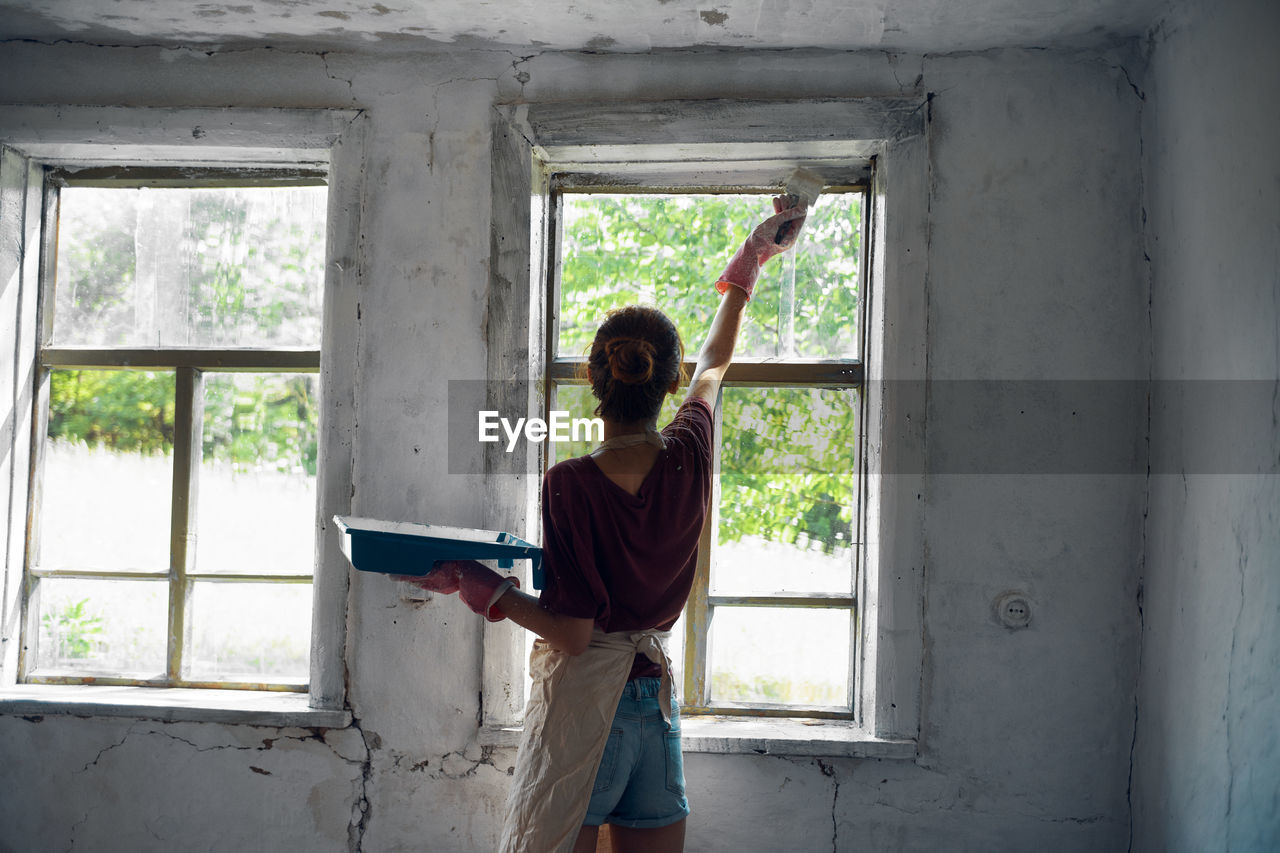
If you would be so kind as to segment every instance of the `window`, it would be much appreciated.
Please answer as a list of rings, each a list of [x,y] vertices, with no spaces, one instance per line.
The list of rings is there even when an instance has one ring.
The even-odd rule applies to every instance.
[[[56,228],[55,262],[43,265],[43,336],[37,353],[37,460],[26,588],[26,623],[18,679],[34,683],[96,683],[307,691],[309,680],[319,432],[319,368],[325,264],[326,202],[325,172],[130,168],[49,170],[45,228]]]
[[[11,271],[0,321],[14,331],[0,357],[0,399],[5,399],[0,499],[8,525],[0,637],[0,709],[24,708],[23,713],[85,713],[278,725],[345,726],[345,611],[349,567],[331,518],[351,509],[355,385],[366,120],[359,110],[0,105],[0,266]],[[246,301],[235,310],[234,263],[218,269],[213,311],[170,299],[151,299],[152,315],[130,315],[118,305],[76,318],[74,276],[57,268],[60,218],[68,228],[77,214],[58,206],[89,190],[217,189],[301,186],[323,196],[322,307],[308,302],[307,315],[272,316],[273,307]],[[131,415],[160,423],[161,450],[140,440],[133,453],[159,455],[163,473],[145,490],[110,472],[96,484],[112,490],[91,511],[124,517],[128,537],[115,540],[115,551],[82,535],[55,539],[48,531],[102,523],[87,512],[44,517],[42,487],[57,488],[57,473],[45,470],[51,419],[92,409],[88,402],[125,387],[145,404]],[[282,535],[276,541],[297,563],[262,554],[252,565],[241,563],[243,552],[229,552],[236,534],[200,526],[215,516],[220,496],[201,466],[246,469],[243,453],[275,453],[246,438],[263,433],[254,421],[315,422],[314,496],[288,501],[291,508],[313,505],[306,545]],[[308,660],[269,672],[235,672],[199,633],[233,597],[238,604],[266,593],[284,596],[300,620],[310,619]],[[127,641],[151,656],[140,668],[106,658],[107,622],[76,584],[149,593],[130,599],[128,613],[146,613],[153,628],[126,631]],[[178,221],[163,220],[159,240],[134,242],[154,271],[189,267],[173,237]],[[269,690],[150,690],[166,683],[262,686]],[[302,415],[286,401],[289,395],[311,395]],[[100,692],[80,682],[140,684]],[[86,269],[106,275],[110,266],[91,254]],[[94,486],[75,470],[72,496]],[[50,412],[55,378],[66,406]],[[62,591],[62,613],[40,612]],[[207,251],[228,262],[213,233]],[[53,659],[39,658],[42,627]],[[255,219],[245,212],[250,231],[277,217]],[[248,246],[239,275],[253,267]],[[205,203],[189,204],[198,223]],[[187,586],[170,579],[182,568]],[[270,405],[245,406],[255,396]],[[293,433],[300,448],[305,427]],[[109,425],[123,431],[127,417]]]
[[[548,407],[540,382],[550,375],[554,392],[566,399],[585,393],[571,384],[567,360],[581,353],[560,346],[557,295],[557,257],[566,201],[586,190],[632,197],[654,193],[754,193],[779,185],[798,164],[820,173],[830,188],[845,188],[858,203],[859,251],[853,254],[857,307],[843,314],[851,334],[827,333],[842,343],[835,349],[807,350],[808,304],[798,275],[794,310],[779,312],[795,318],[794,352],[784,330],[753,343],[755,355],[737,363],[723,392],[719,507],[729,507],[724,491],[751,488],[733,476],[737,434],[764,386],[779,404],[783,395],[833,400],[831,444],[841,428],[855,435],[848,470],[862,472],[850,503],[835,503],[831,539],[849,518],[850,554],[858,553],[851,590],[802,589],[823,594],[796,601],[791,590],[726,589],[704,566],[709,600],[693,605],[714,612],[710,639],[737,617],[761,617],[787,598],[778,612],[804,618],[840,612],[853,623],[848,662],[847,704],[827,696],[790,694],[784,702],[722,680],[723,715],[691,715],[682,740],[686,751],[911,757],[919,731],[922,658],[923,501],[929,176],[927,102],[903,97],[779,101],[561,102],[497,107],[493,129],[492,207],[486,408],[538,414]],[[527,651],[522,633],[502,622],[484,626],[483,733],[485,743],[515,743],[523,709],[522,675]],[[486,450],[485,470],[518,475],[487,478],[484,526],[537,536],[537,487],[545,462],[536,450],[509,455]],[[693,655],[703,668],[703,692],[683,691],[701,708],[717,708],[715,673],[723,670],[713,649]],[[723,245],[693,279],[703,288],[741,235],[722,232]],[[721,559],[738,533],[730,516],[715,527]],[[813,534],[796,529],[796,542],[812,548]],[[687,338],[699,344],[710,312]],[[764,332],[759,303],[751,308],[756,331]],[[800,712],[837,719],[786,720]],[[803,658],[821,656],[827,650],[806,645]],[[763,711],[769,718],[742,715],[745,710]]]
[[[814,207],[797,247],[765,267],[741,331],[737,358],[721,393],[712,509],[700,550],[699,570],[685,615],[673,631],[673,657],[682,674],[685,712],[852,718],[854,711],[854,652],[857,633],[856,570],[861,539],[859,425],[862,375],[863,214],[864,186],[831,187]],[[710,282],[752,227],[771,210],[767,195],[755,193],[638,192],[576,186],[567,178],[553,178],[554,256],[547,330],[548,407],[588,418],[595,403],[587,387],[575,381],[594,332],[608,308],[636,302],[654,305],[673,317],[689,350],[689,373],[718,302]],[[588,445],[551,445],[561,459],[590,451]],[[670,397],[665,422],[683,397]]]

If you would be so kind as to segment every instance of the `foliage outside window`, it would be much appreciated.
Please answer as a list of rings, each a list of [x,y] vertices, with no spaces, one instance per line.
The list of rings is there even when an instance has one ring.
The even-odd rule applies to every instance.
[[[857,604],[853,594],[859,544],[859,442],[863,208],[864,195],[858,187],[824,194],[810,216],[798,247],[764,268],[740,336],[737,361],[720,395],[716,496],[691,603],[673,632],[687,711],[851,717]],[[560,239],[549,338],[550,407],[587,417],[595,404],[588,388],[574,382],[574,365],[584,358],[595,330],[608,309],[635,302],[657,306],[676,322],[692,359],[705,336],[718,302],[710,283],[754,224],[771,212],[767,195],[564,192],[555,194]],[[590,452],[589,444],[552,446],[561,458]],[[669,420],[682,395],[676,395],[659,419]]]
[[[56,263],[45,263],[44,309],[49,331],[40,353],[40,425],[44,430],[28,560],[28,613],[24,679],[35,682],[81,682],[305,690],[308,680],[318,429],[318,372],[327,189],[316,178],[263,187],[226,173],[174,183],[170,174],[152,182],[145,173],[118,184],[57,175]]]

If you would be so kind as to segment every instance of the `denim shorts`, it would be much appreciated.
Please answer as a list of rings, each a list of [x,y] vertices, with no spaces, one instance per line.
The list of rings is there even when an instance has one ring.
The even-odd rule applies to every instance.
[[[658,678],[638,678],[628,682],[620,699],[595,782],[584,825],[595,826],[607,823],[636,828],[654,828],[676,823],[690,813],[686,796],[681,749],[678,705],[673,700],[670,728],[661,717]]]

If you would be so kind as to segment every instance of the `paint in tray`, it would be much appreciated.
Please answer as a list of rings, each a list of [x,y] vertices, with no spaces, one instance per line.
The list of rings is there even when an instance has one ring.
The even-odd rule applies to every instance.
[[[507,532],[407,522],[394,522],[351,516],[333,516],[340,530],[342,550],[357,570],[378,573],[422,576],[430,573],[438,560],[496,560],[499,569],[513,569],[515,559],[530,559],[534,589],[543,590],[542,549]]]

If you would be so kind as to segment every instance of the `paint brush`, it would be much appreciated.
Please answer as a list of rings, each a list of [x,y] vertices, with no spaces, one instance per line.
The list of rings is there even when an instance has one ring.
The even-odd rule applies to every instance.
[[[797,168],[791,174],[785,183],[785,194],[788,198],[786,210],[802,203],[811,208],[815,204],[825,184],[821,176],[809,170],[802,168]],[[782,243],[788,238],[794,226],[794,222],[787,222],[780,227],[775,239],[775,243]]]

